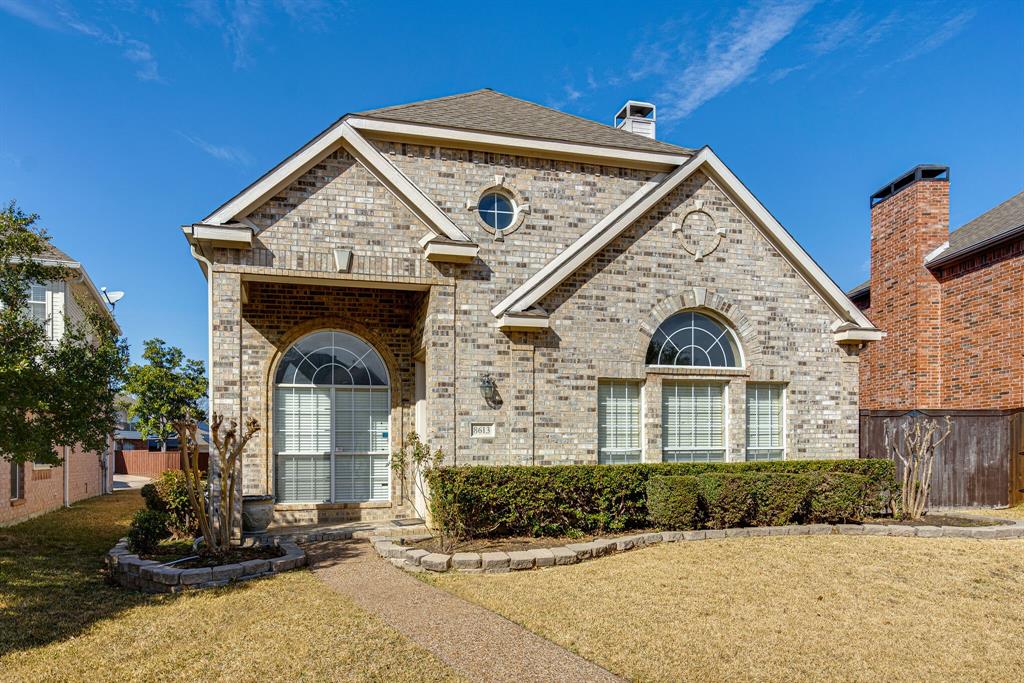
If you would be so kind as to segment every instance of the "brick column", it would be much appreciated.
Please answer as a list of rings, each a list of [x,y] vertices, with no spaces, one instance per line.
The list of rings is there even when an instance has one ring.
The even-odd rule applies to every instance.
[[[213,279],[212,343],[213,355],[210,360],[212,388],[212,404],[210,408],[210,418],[215,413],[222,416],[226,425],[232,419],[238,421],[241,427],[241,367],[242,359],[241,336],[241,280],[239,274],[213,271],[210,275]],[[240,532],[241,526],[241,504],[243,471],[242,476],[236,477],[237,484],[235,494],[236,505],[233,514],[235,528]],[[211,443],[210,466],[211,497],[217,489],[219,474],[216,468],[217,456]],[[238,466],[241,473],[242,467],[241,461]]]

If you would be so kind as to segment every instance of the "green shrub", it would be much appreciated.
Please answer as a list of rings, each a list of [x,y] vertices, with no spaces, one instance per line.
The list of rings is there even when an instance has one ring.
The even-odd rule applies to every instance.
[[[810,501],[807,520],[813,523],[839,523],[862,519],[872,512],[869,504],[872,494],[872,482],[867,476],[847,473],[822,473],[819,478]]]
[[[168,538],[170,534],[168,530],[169,516],[167,512],[149,509],[141,509],[134,514],[127,536],[129,549],[136,553],[152,553],[161,540]]]
[[[754,515],[756,504],[753,484],[758,480],[749,473],[706,473],[697,476],[700,501],[703,512],[705,527],[713,529],[720,529],[747,526]]]
[[[631,465],[481,466],[440,467],[428,474],[434,520],[440,524],[457,525],[459,537],[511,535],[561,535],[642,528],[648,524],[647,485],[653,476],[687,476],[707,474],[780,473],[792,474],[843,473],[862,475],[868,480],[865,511],[882,512],[899,490],[893,463],[881,459],[719,463],[658,463]],[[721,492],[717,487],[710,494],[730,503],[727,510],[714,518],[714,524],[729,523],[738,516],[761,523],[784,516],[796,493],[787,494],[785,503],[773,503],[760,509],[746,507],[745,498],[731,485]],[[769,486],[784,489],[806,485],[774,482]]]
[[[168,530],[174,538],[192,538],[200,533],[198,520],[193,513],[186,486],[185,474],[180,470],[169,470],[164,472],[153,482],[142,487],[141,493],[148,509],[168,513]],[[202,484],[205,490],[205,480]]]
[[[700,528],[702,521],[699,477],[684,475],[682,476],[657,476],[650,479],[647,485],[647,506],[651,523],[660,528],[671,530],[687,530]]]

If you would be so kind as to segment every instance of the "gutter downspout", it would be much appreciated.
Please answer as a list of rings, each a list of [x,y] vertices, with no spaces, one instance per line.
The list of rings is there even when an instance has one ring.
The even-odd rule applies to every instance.
[[[69,470],[70,468],[68,446],[64,446],[62,474],[63,472],[63,507],[70,507],[69,496]]]

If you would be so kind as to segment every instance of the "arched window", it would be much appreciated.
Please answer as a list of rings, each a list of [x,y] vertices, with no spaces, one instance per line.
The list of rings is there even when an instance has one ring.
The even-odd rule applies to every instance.
[[[306,336],[289,348],[279,364],[275,377],[274,412],[274,437],[276,495],[279,502],[351,502],[389,499],[389,439],[390,393],[388,372],[380,355],[365,341],[349,333],[337,331],[321,331]]]
[[[646,356],[646,365],[667,366],[728,367],[738,367],[740,354],[734,338],[729,329],[705,314],[694,311],[683,311],[673,315],[664,321],[652,337]]]

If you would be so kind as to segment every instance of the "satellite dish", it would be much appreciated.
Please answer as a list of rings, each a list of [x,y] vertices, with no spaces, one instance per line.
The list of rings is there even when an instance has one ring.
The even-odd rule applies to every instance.
[[[125,293],[124,291],[108,291],[107,287],[102,287],[101,291],[104,298],[111,307],[113,309],[118,301],[119,301],[124,297]]]

